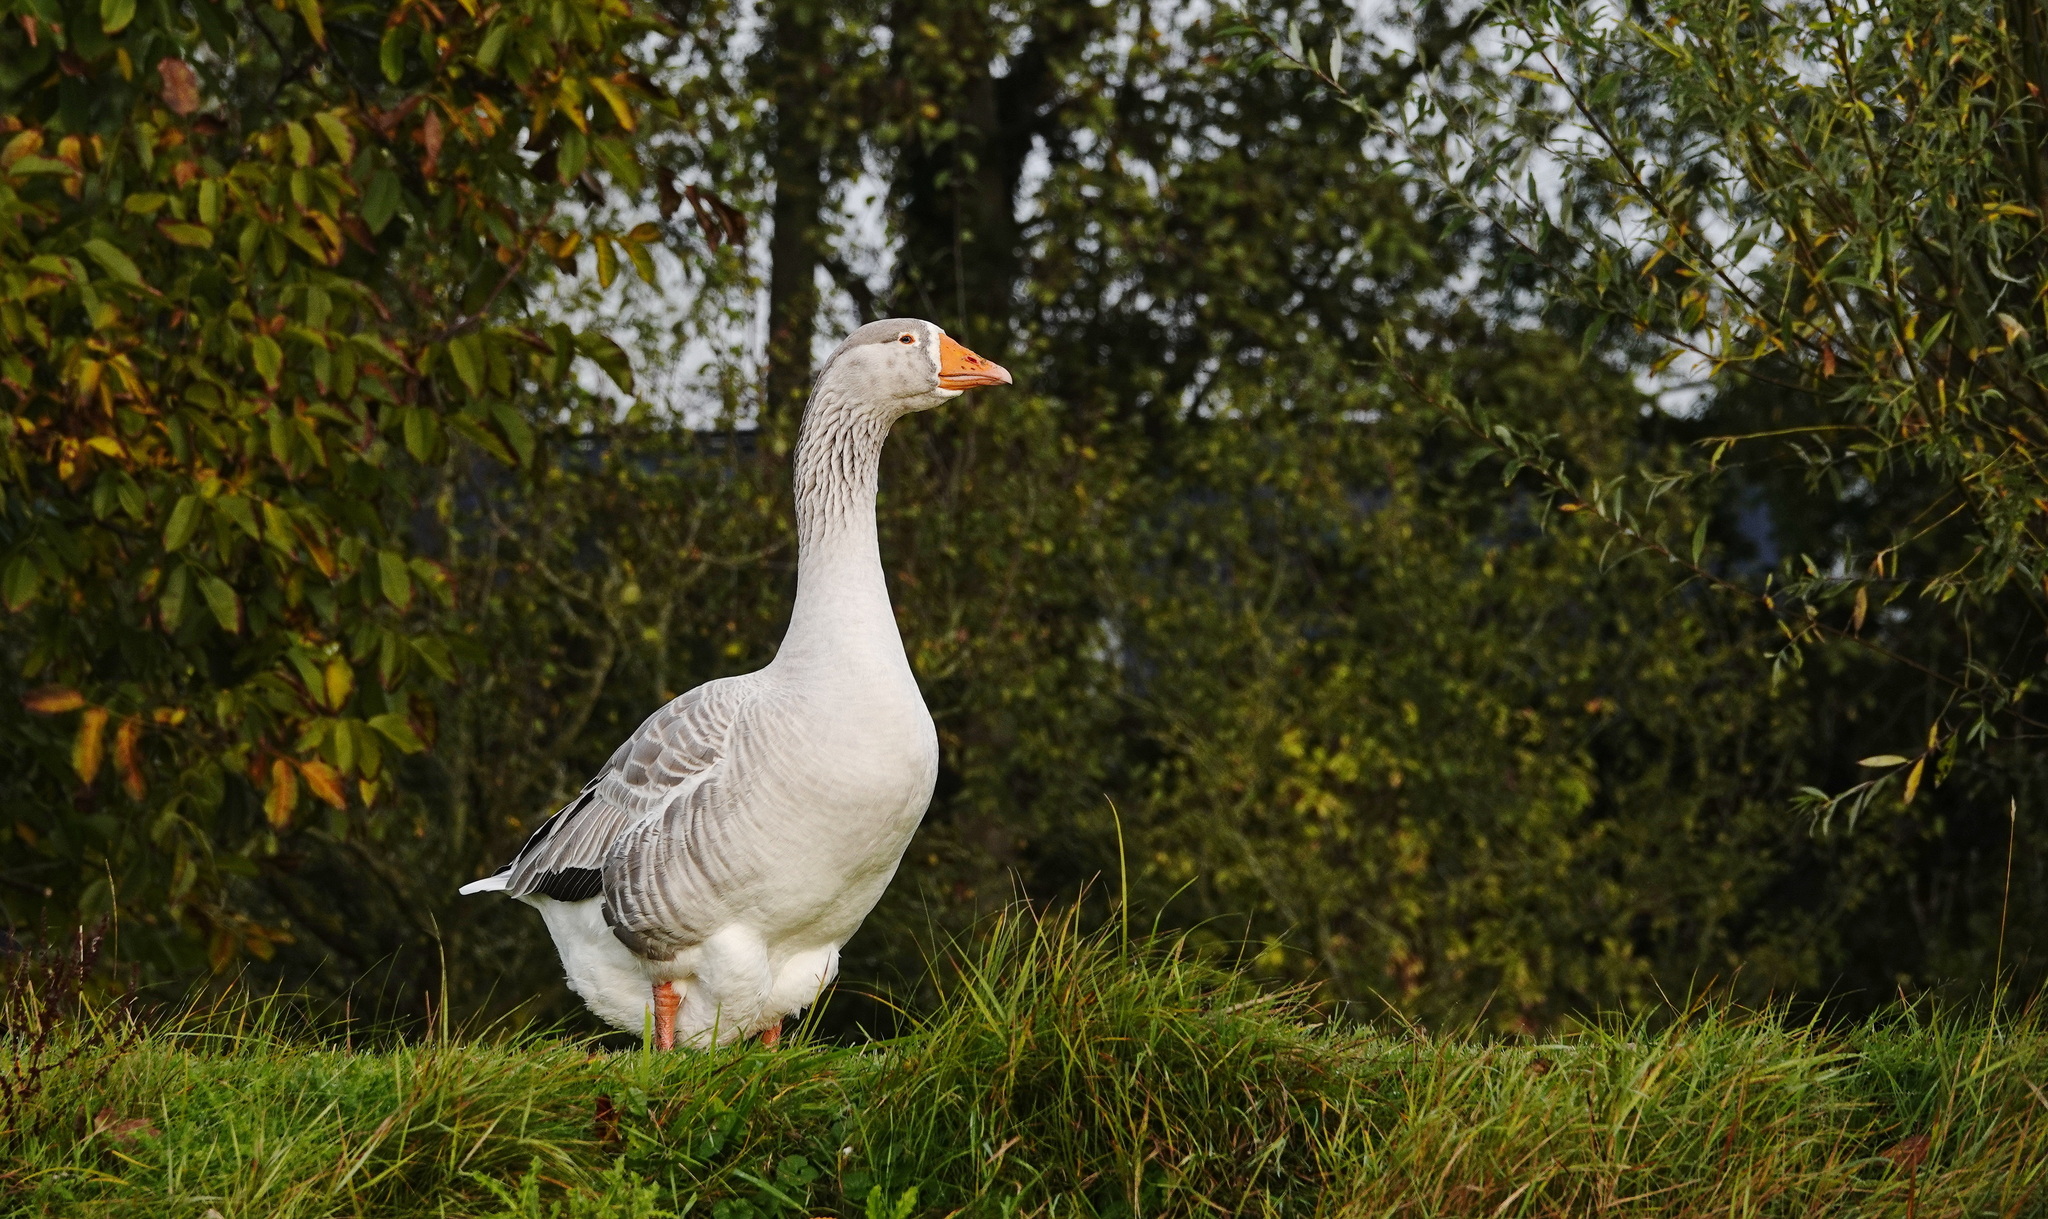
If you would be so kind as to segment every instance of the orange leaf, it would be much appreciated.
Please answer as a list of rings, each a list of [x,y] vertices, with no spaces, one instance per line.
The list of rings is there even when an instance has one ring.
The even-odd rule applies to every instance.
[[[63,686],[45,686],[21,696],[23,705],[32,712],[40,714],[56,714],[79,709],[85,705],[84,697],[77,691]]]
[[[124,788],[133,799],[140,801],[146,794],[146,783],[139,764],[138,747],[141,723],[138,719],[123,719],[116,733],[114,755]]]
[[[340,774],[326,763],[317,760],[299,763],[299,769],[314,796],[336,809],[345,808],[347,803]]]
[[[190,115],[198,109],[200,104],[198,79],[192,68],[182,60],[174,57],[166,57],[159,62],[158,68],[162,83],[162,95],[166,105],[179,115]]]
[[[422,123],[420,134],[425,153],[423,171],[426,176],[432,177],[436,170],[436,164],[443,141],[443,129],[439,114],[430,109]]]
[[[84,711],[73,749],[73,766],[84,783],[90,785],[95,779],[103,759],[103,730],[110,715],[105,708],[91,707]]]
[[[264,803],[265,817],[274,828],[281,830],[289,826],[298,800],[297,775],[291,764],[284,759],[277,759],[271,765],[271,787]]]

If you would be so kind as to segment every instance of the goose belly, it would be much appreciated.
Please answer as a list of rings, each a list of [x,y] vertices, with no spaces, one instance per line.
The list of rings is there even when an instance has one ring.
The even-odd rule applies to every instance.
[[[603,918],[601,896],[568,903],[537,894],[521,898],[541,913],[562,963],[566,982],[591,1012],[620,1030],[642,1034],[651,1021],[651,980],[646,963],[620,944]]]

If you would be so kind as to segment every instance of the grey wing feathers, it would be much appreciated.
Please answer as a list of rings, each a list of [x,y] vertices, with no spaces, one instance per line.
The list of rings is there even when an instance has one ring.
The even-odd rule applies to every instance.
[[[566,901],[598,896],[604,860],[618,839],[635,824],[655,818],[669,802],[700,783],[721,760],[728,731],[744,697],[744,686],[725,680],[703,685],[677,698],[647,718],[575,799],[538,828],[506,868],[505,892],[516,897],[539,893]]]
[[[647,959],[665,960],[700,941],[713,927],[700,925],[707,912],[720,906],[717,897],[749,870],[748,843],[728,815],[734,805],[722,781],[726,776],[713,772],[681,796],[670,816],[627,825],[604,863],[603,878],[606,900],[603,913],[615,936],[632,952]]]

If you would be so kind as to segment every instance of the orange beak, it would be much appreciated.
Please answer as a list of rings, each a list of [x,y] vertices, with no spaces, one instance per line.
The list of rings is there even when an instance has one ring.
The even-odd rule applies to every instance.
[[[974,353],[948,336],[940,334],[940,370],[938,380],[940,387],[950,390],[964,390],[987,385],[1012,383],[1012,376],[1006,369]]]

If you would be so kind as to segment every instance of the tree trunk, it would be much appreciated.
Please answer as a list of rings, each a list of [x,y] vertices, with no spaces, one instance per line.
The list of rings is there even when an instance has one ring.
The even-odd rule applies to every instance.
[[[824,198],[819,109],[825,93],[821,30],[825,17],[818,0],[780,0],[772,15],[769,53],[773,102],[773,142],[771,165],[775,186],[770,253],[767,362],[762,427],[771,432],[795,426],[812,381],[812,351],[820,301],[816,280],[824,251],[820,215]]]
[[[901,74],[928,83],[922,96],[957,125],[953,138],[928,142],[913,127],[903,143],[893,190],[903,242],[895,291],[900,307],[917,312],[1001,356],[1024,263],[1024,235],[1015,218],[1018,191],[1035,138],[1052,131],[1062,83],[1056,59],[1082,46],[1104,16],[1089,4],[1054,0],[1032,15],[1032,37],[999,78],[990,69],[1001,48],[991,35],[1002,27],[982,3],[952,6],[945,38],[919,40],[917,28],[939,18],[928,6],[905,7],[895,42]],[[918,62],[938,42],[955,60],[939,71]]]

